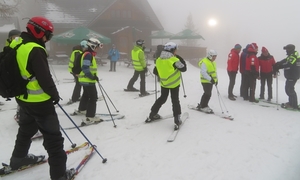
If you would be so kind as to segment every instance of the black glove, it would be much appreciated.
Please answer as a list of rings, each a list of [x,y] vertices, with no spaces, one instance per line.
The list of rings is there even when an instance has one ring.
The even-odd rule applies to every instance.
[[[53,104],[55,105],[59,103],[60,99],[61,98],[57,98],[53,100]]]
[[[158,72],[156,67],[154,67],[153,72],[153,74],[158,75]]]
[[[218,85],[218,81],[216,81],[215,83],[216,87]]]
[[[148,72],[148,68],[146,66],[143,71],[146,73]]]
[[[212,77],[210,82],[212,83],[210,84],[215,84],[216,83],[214,79]]]
[[[99,79],[96,74],[95,74],[93,78],[94,81],[95,79],[98,83]]]

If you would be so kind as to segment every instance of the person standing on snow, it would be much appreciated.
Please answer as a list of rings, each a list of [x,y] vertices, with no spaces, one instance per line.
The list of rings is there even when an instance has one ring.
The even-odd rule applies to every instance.
[[[103,45],[98,39],[94,38],[90,38],[87,42],[88,50],[84,51],[82,56],[81,59],[82,70],[78,76],[78,80],[80,84],[81,84],[83,88],[83,92],[79,105],[78,109],[75,113],[81,114],[85,114],[86,118],[86,119],[85,123],[89,123],[88,124],[101,121],[100,117],[95,116],[98,96],[97,95],[96,83],[100,81],[97,75],[97,63],[95,57],[95,56],[99,49],[103,47]]]
[[[50,73],[45,45],[52,37],[54,29],[52,23],[46,18],[37,16],[30,19],[26,25],[27,32],[22,32],[20,38],[16,38],[9,46],[13,48],[20,44],[21,44],[17,50],[17,62],[19,65],[21,75],[27,78],[34,76],[26,86],[28,94],[19,96],[15,98],[20,108],[20,114],[18,134],[17,133],[14,149],[10,161],[11,170],[16,170],[24,166],[38,163],[44,160],[45,156],[36,156],[28,153],[31,143],[31,138],[38,130],[43,134],[44,140],[43,144],[48,154],[48,161],[50,168],[50,172],[51,180],[69,180],[74,175],[75,171],[74,169],[66,170],[66,163],[67,157],[63,147],[64,138],[61,135],[59,122],[54,105],[58,103],[60,99],[59,94]]]
[[[88,49],[87,42],[87,40],[82,40],[80,43],[80,45],[75,46],[71,54],[69,63],[68,70],[73,76],[75,81],[75,85],[73,91],[72,96],[68,103],[66,104],[71,104],[76,102],[79,101],[80,101],[81,87],[81,85],[78,80],[78,74],[74,74],[73,70],[75,59],[80,58],[81,58],[82,55],[84,51]]]
[[[209,101],[211,97],[213,85],[216,85],[216,87],[218,83],[217,72],[216,62],[215,61],[217,57],[217,52],[214,50],[209,50],[207,54],[207,57],[203,58],[198,64],[200,68],[200,78],[201,82],[204,92],[201,98],[201,100],[197,107],[197,109],[206,113],[213,113],[213,111],[208,105]]]
[[[239,66],[240,57],[239,54],[242,48],[240,44],[236,44],[232,50],[231,48],[231,51],[228,56],[227,65],[227,70],[229,78],[228,95],[228,97],[229,99],[234,101],[236,97],[233,93],[233,89],[235,84],[236,76]]]
[[[145,59],[144,50],[144,40],[139,39],[139,40],[136,41],[136,44],[132,50],[131,53],[132,62],[135,70],[134,73],[133,77],[130,80],[127,86],[127,90],[130,91],[138,91],[135,87],[134,89],[134,84],[140,75],[140,96],[145,96],[150,94],[146,91],[146,87],[145,76],[148,70],[147,69],[147,64]]]
[[[161,107],[166,101],[170,92],[171,93],[172,107],[175,126],[175,130],[178,129],[182,122],[180,118],[181,112],[181,108],[179,100],[179,91],[181,80],[181,72],[185,72],[187,70],[186,63],[183,58],[176,54],[178,47],[174,42],[169,42],[164,45],[164,48],[160,55],[160,57],[156,59],[156,66],[154,70],[154,74],[158,75],[160,77],[161,95],[155,102],[151,108],[151,113],[150,111],[149,118],[145,121],[147,122],[162,118],[158,113],[158,112]]]
[[[245,75],[246,79],[245,82],[244,96],[244,100],[248,100],[251,102],[253,102],[258,103],[259,101],[255,99],[256,80],[259,76],[259,61],[257,57],[258,47],[256,43],[251,43],[253,44],[250,44],[247,50],[247,54],[245,70]],[[249,95],[249,91],[250,89],[250,93]]]
[[[268,97],[267,101],[271,101],[272,97],[273,99],[272,92],[273,74],[273,66],[275,63],[274,57],[273,57],[265,47],[262,47],[261,54],[262,55],[258,57],[260,69],[260,76],[259,78],[261,83],[260,94],[260,98],[258,99],[265,99],[264,95],[265,91],[265,84],[267,80],[268,95]],[[276,76],[275,74],[274,79]]]
[[[247,54],[247,50],[249,46],[249,43],[243,50],[240,57],[240,64],[239,69],[241,76],[240,92],[240,97],[243,97],[244,99],[245,85],[246,84],[245,81],[246,80],[245,73],[245,69]]]
[[[299,110],[298,103],[297,94],[295,90],[295,85],[300,76],[300,58],[299,54],[295,49],[295,45],[291,44],[287,44],[283,49],[286,50],[287,57],[284,59],[276,63],[275,64],[273,68],[274,68],[274,72],[276,72],[280,69],[284,69],[284,77],[286,78],[285,91],[289,98],[287,99],[290,100],[286,103],[283,103],[282,106],[284,108],[290,108],[294,109]]]
[[[120,54],[115,45],[113,44],[111,49],[109,50],[108,54],[110,58],[110,71],[109,69],[110,73],[112,71],[116,72],[116,64],[120,57]]]

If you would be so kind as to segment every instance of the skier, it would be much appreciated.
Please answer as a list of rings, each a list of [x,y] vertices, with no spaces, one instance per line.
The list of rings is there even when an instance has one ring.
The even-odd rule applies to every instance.
[[[249,43],[243,50],[240,57],[240,64],[239,69],[241,76],[240,92],[240,97],[242,97],[245,99],[243,100],[247,100],[244,98],[245,86],[246,83],[245,82],[246,79],[245,74],[245,69],[247,54],[247,50],[249,46]],[[248,95],[247,96],[248,98]]]
[[[74,68],[74,63],[75,59],[81,57],[82,53],[83,52],[88,48],[87,44],[87,40],[83,40],[80,42],[80,46],[76,46],[73,48],[73,52],[71,54],[69,63],[68,70],[73,76],[75,81],[75,85],[73,91],[72,96],[68,103],[66,104],[71,104],[75,102],[80,101],[81,87],[81,86],[78,80],[78,74],[74,74],[72,70],[73,66]]]
[[[90,124],[91,123],[99,122],[101,121],[100,117],[95,116],[98,96],[97,95],[96,83],[100,81],[97,75],[97,63],[95,57],[96,54],[103,45],[98,39],[94,38],[90,38],[87,42],[88,49],[87,50],[83,52],[81,59],[82,70],[78,76],[79,83],[83,86],[83,92],[79,105],[78,109],[76,113],[81,114],[85,114],[86,118],[85,124],[86,123]]]
[[[160,57],[162,50],[163,52],[164,46],[165,45],[157,45],[157,48],[154,54],[153,53],[154,63],[156,63],[156,60]],[[160,78],[156,75],[157,77],[157,81],[160,82]]]
[[[239,64],[240,59],[239,54],[242,48],[240,44],[236,44],[232,50],[231,48],[231,51],[228,56],[227,65],[227,70],[229,78],[228,95],[228,97],[229,99],[234,101],[236,97],[233,93],[233,89],[235,84],[236,76],[238,70]]]
[[[67,157],[63,147],[64,139],[60,131],[59,121],[55,109],[54,105],[59,103],[60,98],[54,82],[51,76],[47,59],[47,54],[45,44],[47,42],[52,38],[54,29],[52,23],[47,19],[43,17],[32,17],[28,22],[26,27],[27,31],[21,33],[20,38],[16,38],[9,46],[13,48],[22,43],[22,44],[17,50],[17,55],[22,54],[20,59],[18,55],[17,59],[20,69],[21,75],[29,78],[33,73],[34,77],[27,85],[28,96],[21,95],[15,98],[20,108],[19,130],[16,137],[14,149],[10,161],[10,166],[12,170],[16,170],[24,166],[35,164],[44,160],[45,156],[38,156],[28,153],[31,143],[31,138],[39,129],[45,138],[43,144],[48,154],[48,161],[50,168],[50,175],[52,180],[68,180],[74,175],[75,171],[74,169],[66,170],[66,163]]]
[[[248,100],[251,102],[253,102],[258,103],[259,101],[255,99],[256,80],[259,76],[259,61],[257,57],[258,47],[256,43],[251,43],[248,48],[247,50],[247,54],[245,70],[245,76],[246,80],[245,81],[244,96],[244,100]],[[250,93],[249,95],[249,91],[250,89]]]
[[[273,99],[272,92],[273,74],[273,66],[275,63],[274,57],[273,57],[265,47],[262,47],[261,54],[262,55],[258,57],[260,69],[260,77],[259,77],[261,84],[260,92],[260,96],[259,99],[265,99],[264,95],[265,89],[265,84],[267,80],[268,93],[268,96],[267,101],[271,101],[272,97]],[[276,75],[273,77],[276,78]]]
[[[289,98],[287,99],[290,100],[286,103],[283,103],[282,106],[284,108],[290,108],[299,110],[297,96],[297,94],[295,90],[295,85],[300,76],[300,59],[299,54],[295,49],[295,45],[291,44],[287,44],[283,49],[286,50],[287,57],[279,62],[275,63],[274,68],[274,72],[276,72],[280,69],[284,69],[284,75],[286,79],[285,90],[285,91]]]
[[[164,49],[161,53],[160,57],[156,61],[156,66],[153,72],[160,77],[161,92],[161,96],[157,99],[151,108],[151,113],[150,111],[149,118],[145,121],[151,121],[162,118],[159,114],[157,114],[162,105],[166,102],[167,99],[170,91],[171,97],[172,102],[173,112],[175,126],[175,130],[179,128],[179,127],[182,122],[180,118],[181,112],[181,108],[179,100],[179,89],[181,81],[181,72],[185,72],[187,68],[186,63],[183,58],[176,54],[178,47],[174,42],[169,42],[165,44]]]
[[[218,84],[217,71],[216,63],[215,61],[217,56],[217,52],[214,50],[209,50],[207,54],[207,57],[203,58],[199,63],[200,70],[200,74],[201,82],[204,92],[201,98],[201,100],[197,107],[197,109],[206,113],[213,113],[213,111],[208,105],[209,101],[211,97],[213,85],[217,85]]]
[[[127,86],[127,90],[130,91],[138,91],[135,87],[134,89],[134,84],[140,75],[140,96],[145,96],[150,94],[146,91],[146,87],[145,76],[148,70],[147,69],[147,64],[145,58],[144,51],[143,51],[145,47],[143,46],[145,42],[143,42],[145,41],[140,39],[136,41],[136,45],[134,47],[131,52],[131,56],[134,68],[135,69],[133,77],[130,80]]]

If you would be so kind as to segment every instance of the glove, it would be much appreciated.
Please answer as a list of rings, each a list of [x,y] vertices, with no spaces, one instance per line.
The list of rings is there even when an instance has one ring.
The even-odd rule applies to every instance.
[[[218,85],[218,81],[216,81],[215,83],[216,87]]]
[[[146,73],[148,72],[148,68],[146,66],[143,71]]]
[[[94,81],[95,79],[98,83],[99,79],[96,74],[95,74],[93,78]]]
[[[154,67],[153,72],[153,74],[158,75],[158,72],[156,67]]]
[[[215,84],[216,83],[214,79],[212,77],[210,82],[212,83],[210,84]]]
[[[60,100],[60,98],[56,99],[54,99],[53,102],[54,105],[58,104]]]

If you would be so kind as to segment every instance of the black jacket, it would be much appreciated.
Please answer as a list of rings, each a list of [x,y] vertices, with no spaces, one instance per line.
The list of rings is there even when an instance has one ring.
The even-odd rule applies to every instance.
[[[276,71],[279,69],[284,69],[284,75],[286,79],[296,80],[300,78],[300,59],[298,56],[298,52],[296,51],[295,50],[292,54],[288,55],[288,57],[278,62],[274,65],[274,70]]]
[[[36,78],[39,84],[45,93],[46,93],[51,96],[51,100],[55,100],[59,99],[59,94],[57,90],[56,86],[52,78],[52,76],[50,72],[49,65],[47,59],[47,53],[43,49],[36,47],[34,48],[33,48],[29,54],[26,70]],[[32,35],[26,32],[22,32],[20,36],[23,40],[24,45],[25,44],[29,42],[34,42],[44,47],[45,47],[45,43],[42,42],[33,37]]]

